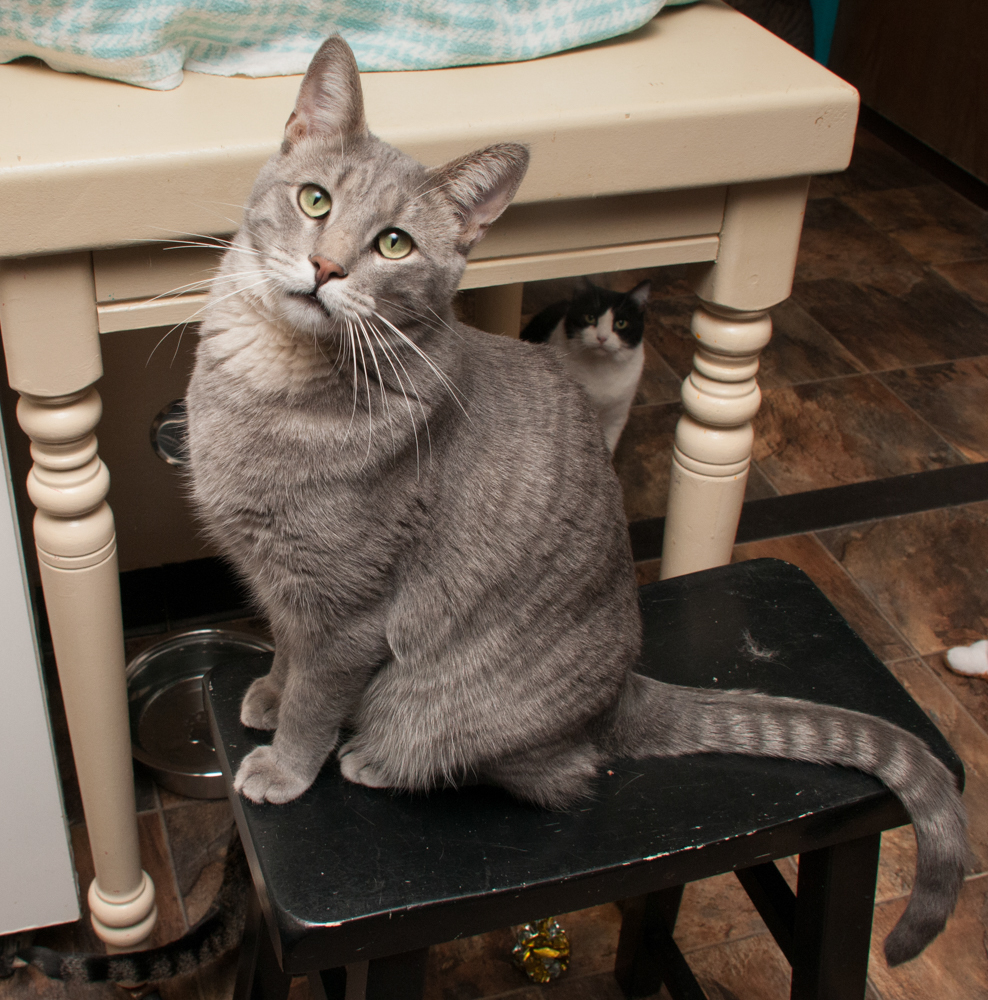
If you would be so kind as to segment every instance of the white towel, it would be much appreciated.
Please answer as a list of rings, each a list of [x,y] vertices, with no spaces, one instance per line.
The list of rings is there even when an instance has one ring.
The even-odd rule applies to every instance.
[[[339,31],[354,50],[361,71],[412,70],[525,60],[618,36],[642,26],[659,11],[667,0],[257,0],[1,0],[0,5],[0,63],[24,56],[37,56],[54,69],[106,77],[157,90],[169,90],[181,84],[183,69],[219,75],[274,76],[302,73],[322,39]]]

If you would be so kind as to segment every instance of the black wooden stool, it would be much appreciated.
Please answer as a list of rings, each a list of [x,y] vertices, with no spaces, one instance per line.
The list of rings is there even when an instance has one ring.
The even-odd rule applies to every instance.
[[[792,965],[792,997],[804,1000],[860,1000],[864,998],[880,833],[908,821],[900,803],[876,780],[853,770],[717,754],[683,758],[616,762],[599,781],[596,799],[565,814],[519,804],[497,789],[471,788],[411,797],[344,783],[334,757],[302,798],[284,806],[258,805],[230,795],[256,888],[241,955],[235,1000],[284,1000],[292,975],[308,974],[316,996],[343,1000],[347,964],[369,959],[367,1000],[420,998],[428,945],[615,900],[625,900],[616,974],[628,997],[650,997],[664,982],[675,1000],[702,1000],[703,994],[671,936],[684,883],[734,870]],[[935,727],[803,572],[777,560],[755,560],[646,586],[641,590],[645,635],[639,671],[673,683],[714,688],[747,688],[830,703],[883,716],[921,737],[959,777],[963,766]],[[214,738],[227,782],[261,735],[239,725],[239,703],[249,683],[270,666],[261,654],[235,668],[216,668],[205,681]],[[772,860],[800,854],[797,894],[793,895]]]

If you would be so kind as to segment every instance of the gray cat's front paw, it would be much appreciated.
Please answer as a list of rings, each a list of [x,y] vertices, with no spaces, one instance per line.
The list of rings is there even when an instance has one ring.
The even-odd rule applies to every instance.
[[[349,752],[345,745],[340,752],[340,767],[343,777],[351,782],[373,788],[382,788],[389,787],[389,782],[380,772],[367,762],[365,756],[358,750]]]
[[[267,676],[261,676],[251,684],[243,699],[240,714],[240,721],[245,726],[260,730],[276,730],[278,723],[281,693],[270,681]]]
[[[252,751],[242,762],[237,772],[234,782],[234,790],[256,803],[268,802],[282,804],[296,799],[310,787],[314,777],[300,776],[284,766],[272,746],[261,746]]]

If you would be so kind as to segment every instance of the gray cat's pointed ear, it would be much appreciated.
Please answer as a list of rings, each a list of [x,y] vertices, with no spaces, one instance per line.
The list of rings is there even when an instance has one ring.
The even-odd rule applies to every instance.
[[[342,141],[367,134],[362,92],[357,64],[351,49],[339,34],[329,37],[314,55],[301,84],[295,108],[286,125],[284,141],[287,147],[309,134]]]
[[[649,299],[650,293],[650,281],[647,279],[641,282],[627,294],[640,308],[644,308]]]
[[[437,187],[449,199],[462,222],[460,248],[466,252],[482,239],[490,225],[500,216],[512,199],[526,173],[529,161],[528,148],[515,142],[492,145],[468,154],[431,171]]]

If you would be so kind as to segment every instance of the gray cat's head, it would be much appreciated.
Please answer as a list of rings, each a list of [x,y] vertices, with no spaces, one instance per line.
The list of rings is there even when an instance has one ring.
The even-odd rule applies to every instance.
[[[528,150],[519,144],[492,145],[436,168],[428,168],[368,132],[358,71],[351,50],[339,36],[332,36],[317,51],[302,82],[295,109],[287,123],[282,146],[261,171],[247,205],[244,223],[224,270],[264,314],[281,327],[309,339],[333,340],[368,322],[384,332],[389,323],[406,331],[448,304],[459,283],[467,255],[509,203],[527,170]]]

